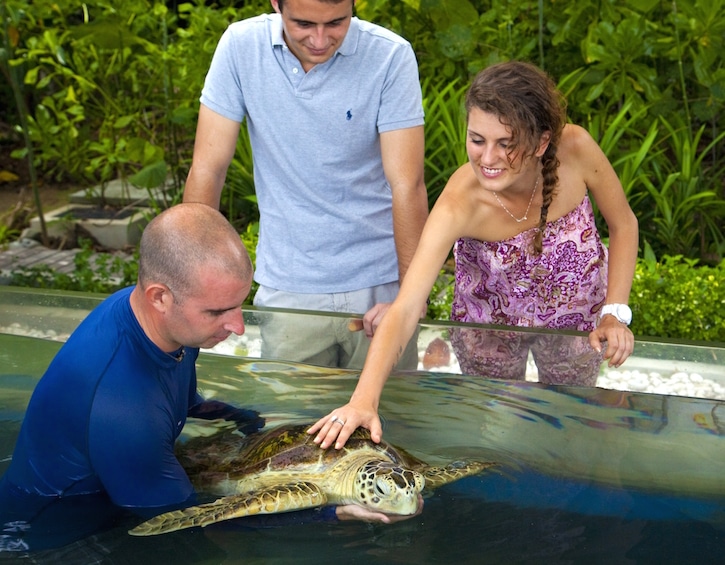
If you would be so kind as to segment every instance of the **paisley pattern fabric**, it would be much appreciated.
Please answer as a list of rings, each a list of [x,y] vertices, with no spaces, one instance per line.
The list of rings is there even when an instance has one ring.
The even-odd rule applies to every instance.
[[[463,327],[455,327],[450,329],[450,339],[462,373],[500,379],[523,380],[527,377],[527,361],[530,350],[536,366],[538,382],[548,384],[590,386],[595,387],[604,352],[598,353],[590,345],[587,337],[567,335],[560,332],[530,334],[522,331],[516,331]]]
[[[597,232],[591,202],[586,196],[578,207],[566,215],[546,225],[542,243],[543,253],[534,255],[532,246],[536,227],[507,240],[489,242],[466,238],[459,239],[454,247],[455,265],[455,286],[451,317],[454,321],[587,332],[593,330],[606,295],[608,253]],[[517,332],[493,332],[460,329],[453,332],[452,339],[462,370],[469,374],[480,374],[497,378],[522,378],[529,349],[537,362],[540,381],[573,384],[594,384],[602,356],[592,349],[586,338],[556,335],[524,334]]]

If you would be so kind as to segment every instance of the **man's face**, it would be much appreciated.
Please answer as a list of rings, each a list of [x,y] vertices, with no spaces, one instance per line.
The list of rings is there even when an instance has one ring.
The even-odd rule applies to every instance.
[[[245,282],[221,269],[203,268],[198,279],[197,291],[181,298],[180,302],[175,300],[167,314],[166,327],[170,341],[192,347],[210,348],[224,340],[232,333],[239,335],[244,334],[244,324],[241,306],[251,290],[251,280]]]
[[[277,0],[270,0],[276,12],[282,15],[284,38],[288,47],[301,63],[306,73],[316,65],[324,63],[331,58],[343,42],[350,25],[353,11],[353,1],[346,1],[335,3],[323,2],[319,0],[284,0],[283,11],[280,11]]]

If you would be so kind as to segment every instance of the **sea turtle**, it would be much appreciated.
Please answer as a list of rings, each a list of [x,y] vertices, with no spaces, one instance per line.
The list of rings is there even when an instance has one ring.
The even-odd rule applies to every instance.
[[[162,514],[151,519],[130,530],[130,534],[140,536],[154,535],[249,515],[278,513],[330,505],[358,504],[387,514],[410,515],[417,511],[419,495],[424,488],[431,489],[487,469],[496,463],[479,461],[456,461],[444,467],[430,466],[401,449],[384,442],[374,443],[366,429],[358,427],[341,450],[320,448],[306,431],[311,424],[283,426],[246,437],[230,431],[220,432],[212,436],[193,438],[176,449],[178,457],[198,491],[224,496],[216,501]]]

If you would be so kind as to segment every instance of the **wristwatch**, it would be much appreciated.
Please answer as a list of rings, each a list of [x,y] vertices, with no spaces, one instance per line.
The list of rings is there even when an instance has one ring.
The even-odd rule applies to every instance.
[[[605,304],[602,308],[600,314],[600,318],[608,314],[612,315],[620,322],[626,325],[630,324],[632,320],[632,312],[629,306],[625,304],[618,304]]]

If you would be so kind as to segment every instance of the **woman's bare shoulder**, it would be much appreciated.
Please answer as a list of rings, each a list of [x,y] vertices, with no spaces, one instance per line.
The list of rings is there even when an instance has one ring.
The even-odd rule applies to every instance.
[[[475,192],[474,190],[478,183],[474,173],[470,164],[468,163],[459,167],[450,177],[438,200],[447,203],[456,202],[467,202]]]
[[[576,124],[566,124],[563,130],[560,145],[560,153],[571,153],[574,155],[579,155],[591,149],[596,143],[588,131],[584,128]]]

